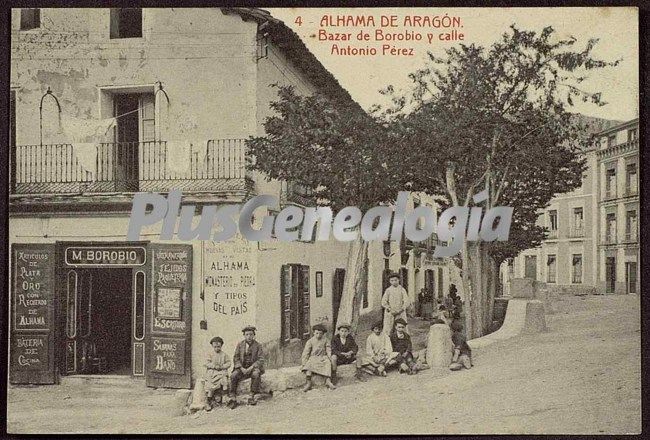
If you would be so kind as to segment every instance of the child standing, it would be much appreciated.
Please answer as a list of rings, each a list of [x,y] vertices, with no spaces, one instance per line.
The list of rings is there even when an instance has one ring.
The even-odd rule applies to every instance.
[[[407,318],[406,309],[411,303],[410,299],[406,290],[399,283],[400,279],[399,275],[395,273],[392,273],[389,278],[390,284],[386,289],[383,295],[381,303],[384,310],[384,318],[383,327],[386,332],[390,332],[396,319],[401,318],[406,322]]]
[[[332,354],[330,342],[324,336],[327,330],[323,324],[317,324],[312,327],[313,335],[306,343],[302,355],[302,370],[306,376],[306,382],[302,390],[306,392],[312,388],[312,375],[315,374],[326,377],[326,386],[330,389],[337,389],[331,380],[332,368]]]
[[[231,362],[228,356],[222,349],[224,341],[218,336],[211,339],[210,344],[213,347],[209,354],[205,365],[206,369],[204,378],[205,382],[205,390],[207,397],[208,405],[211,409],[211,398],[215,397],[215,403],[221,403],[222,398],[221,394],[225,394],[228,390],[229,380],[228,370],[231,366]],[[217,396],[214,395],[216,391],[218,392]]]

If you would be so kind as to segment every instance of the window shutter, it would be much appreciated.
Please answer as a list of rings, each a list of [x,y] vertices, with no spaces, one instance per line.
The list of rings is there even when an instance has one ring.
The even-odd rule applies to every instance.
[[[310,276],[309,272],[310,268],[309,266],[300,265],[301,277],[302,311],[302,339],[308,339],[310,335]]]
[[[155,141],[155,115],[154,94],[142,94],[140,97],[139,109],[140,123],[141,127],[140,134],[140,141]]]
[[[291,274],[289,265],[283,265],[281,268],[281,284],[280,289],[281,299],[281,340],[285,343],[289,341],[291,337]]]

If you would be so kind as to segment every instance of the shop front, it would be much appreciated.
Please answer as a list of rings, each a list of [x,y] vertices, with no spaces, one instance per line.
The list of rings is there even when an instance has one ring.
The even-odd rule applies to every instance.
[[[121,375],[145,378],[147,385],[152,387],[191,388],[192,249],[191,245],[138,242],[57,242],[53,244],[13,244],[11,251],[12,261],[10,329],[10,382],[16,384],[54,384],[64,375]]]

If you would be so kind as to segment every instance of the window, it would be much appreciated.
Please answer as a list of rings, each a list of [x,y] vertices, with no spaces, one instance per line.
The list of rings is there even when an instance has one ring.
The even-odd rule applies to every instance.
[[[616,135],[611,135],[607,137],[607,146],[608,148],[614,146],[616,143]]]
[[[574,254],[572,257],[572,283],[577,284],[582,283],[582,254]]]
[[[616,169],[614,165],[606,170],[606,177],[605,181],[606,185],[606,197],[614,197],[616,194]]]
[[[139,270],[135,275],[135,284],[134,307],[134,338],[139,341],[144,340],[145,330],[145,292],[146,288],[145,273]]]
[[[556,281],[556,269],[557,271],[556,256],[554,255],[548,255],[547,258],[547,282],[550,283],[555,283]]]
[[[629,129],[627,132],[627,138],[628,142],[634,141],[638,139],[638,128],[632,128],[634,129]]]
[[[110,39],[125,38],[135,38],[142,37],[142,8],[112,8],[110,12]]]
[[[606,242],[613,243],[616,235],[616,213],[608,213],[606,216]]]
[[[626,166],[626,192],[629,196],[637,193],[637,163],[628,163]]]
[[[550,230],[554,231],[558,229],[558,221],[557,212],[556,210],[552,210],[550,211],[549,212],[549,226]]]
[[[29,30],[33,29],[40,28],[40,8],[21,8],[20,11],[20,30]]]
[[[316,297],[322,297],[323,295],[323,284],[322,286],[323,278],[323,272],[318,270],[315,274],[315,281]]]
[[[637,230],[637,210],[628,210],[626,213],[626,240],[636,240]]]
[[[574,223],[574,228],[577,230],[582,230],[583,228],[584,213],[582,207],[577,207],[573,209]]]
[[[74,270],[70,270],[67,275],[66,316],[66,336],[73,339],[76,335],[77,321],[77,313],[76,309],[78,290],[78,284],[77,286],[78,279],[77,274]]]

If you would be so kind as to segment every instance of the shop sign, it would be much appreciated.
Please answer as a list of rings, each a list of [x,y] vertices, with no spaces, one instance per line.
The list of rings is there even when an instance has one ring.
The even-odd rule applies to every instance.
[[[152,348],[151,364],[150,366],[151,372],[184,375],[185,355],[185,339],[160,338],[156,337],[151,340]]]
[[[67,247],[65,250],[65,262],[67,266],[84,267],[130,266],[141,266],[145,264],[146,260],[146,249],[143,247],[133,247],[97,246],[95,247]]]

